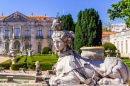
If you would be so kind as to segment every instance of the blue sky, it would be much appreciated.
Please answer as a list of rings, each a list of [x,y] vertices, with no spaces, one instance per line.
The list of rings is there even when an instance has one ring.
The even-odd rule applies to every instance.
[[[89,8],[93,8],[97,11],[98,11],[100,18],[102,21],[103,22],[108,22],[112,24],[119,23],[124,23],[126,22],[122,19],[115,19],[115,21],[111,20],[110,21],[107,13],[107,9],[111,8],[111,4],[116,3],[117,3],[121,0],[0,0],[0,12],[3,12],[5,16],[9,15],[16,11],[18,11],[28,16],[33,12],[34,15],[37,16],[39,15],[40,16],[44,15],[46,13],[47,16],[52,17],[56,16],[56,15],[58,11],[60,16],[63,15],[63,11],[64,9],[64,14],[69,14],[69,12],[72,16],[74,21],[76,22],[77,20],[77,16],[80,10],[84,10]]]

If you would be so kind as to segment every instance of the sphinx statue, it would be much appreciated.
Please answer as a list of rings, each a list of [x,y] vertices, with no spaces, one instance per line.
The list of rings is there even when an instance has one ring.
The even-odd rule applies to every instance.
[[[57,51],[59,51],[58,54],[59,58],[57,62],[52,68],[55,72],[56,70],[56,75],[51,77],[49,81],[49,84],[53,86],[57,86],[63,84],[72,85],[76,84],[76,85],[80,84],[84,84],[92,86],[99,84],[100,85],[121,85],[123,84],[130,79],[130,75],[129,68],[122,60],[116,57],[106,57],[105,59],[95,60],[94,60],[83,58],[79,55],[77,51],[73,49],[73,40],[71,39],[74,39],[75,35],[73,31],[69,31],[62,29],[63,24],[62,22],[55,19],[53,22],[52,28],[53,30],[53,36],[52,34],[53,43]]]

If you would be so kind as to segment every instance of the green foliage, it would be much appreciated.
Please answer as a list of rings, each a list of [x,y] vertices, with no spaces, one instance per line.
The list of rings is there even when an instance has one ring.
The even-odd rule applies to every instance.
[[[73,21],[72,15],[70,14],[66,15],[62,15],[62,16],[58,18],[58,20],[63,22],[63,29],[70,31],[74,31],[75,33],[75,23]]]
[[[11,69],[16,70],[18,70],[20,68],[24,68],[35,69],[35,63],[36,61],[40,61],[41,66],[43,70],[48,70],[52,69],[52,66],[56,63],[58,59],[55,53],[54,56],[47,54],[43,55],[45,56],[38,55],[40,54],[36,54],[33,56],[29,56],[25,57],[27,56],[20,57],[22,56],[15,57],[17,60],[16,64],[10,64],[12,63],[11,59],[8,60],[2,63],[0,63],[0,67],[4,67],[6,70],[8,67],[8,70],[11,65]]]
[[[31,69],[32,61],[31,57],[29,55],[27,58],[27,66],[30,70]]]
[[[117,50],[117,48],[115,47],[116,46],[111,43],[106,43],[101,46],[105,48],[104,52],[106,57],[106,55],[105,50],[109,49],[112,50],[110,57],[111,56],[115,56],[116,55],[115,50]]]
[[[0,63],[0,67],[4,67],[5,69],[9,69],[10,66],[12,62],[11,63],[11,59],[8,60],[4,62]]]
[[[51,49],[50,47],[44,47],[42,51],[43,51],[43,54],[47,54],[50,53],[48,52],[52,50]]]
[[[130,0],[122,0],[117,3],[119,4],[113,4],[110,6],[114,9],[108,9],[107,12],[109,14],[109,18],[112,20],[114,20],[116,18],[121,18],[125,20],[126,22],[127,27],[130,27]]]
[[[22,58],[14,64],[11,64],[11,69],[14,70],[18,70],[20,68],[27,68],[26,57],[27,56],[22,56],[24,57],[20,57]]]
[[[80,11],[78,15],[78,19],[76,25],[75,32],[74,47],[76,51],[77,49],[80,55],[81,51],[80,48],[84,46],[99,46],[103,43],[101,42],[102,36],[102,23],[100,19],[99,18],[98,12],[96,11],[92,8],[90,9],[85,9],[84,11]]]
[[[19,70],[19,68],[26,68],[27,67],[27,63],[25,62],[21,63],[11,64],[11,69],[14,70]]]
[[[9,60],[5,61],[1,63],[0,62],[0,67],[4,67],[5,69],[9,69],[12,62],[10,58]],[[14,58],[18,60],[16,61],[19,61],[21,57],[22,56],[19,56]]]

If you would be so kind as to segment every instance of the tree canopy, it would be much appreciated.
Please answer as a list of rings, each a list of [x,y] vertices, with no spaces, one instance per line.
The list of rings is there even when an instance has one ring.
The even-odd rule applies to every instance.
[[[70,14],[66,15],[62,15],[61,17],[58,17],[58,20],[63,22],[63,29],[70,31],[75,31],[75,23],[73,21],[72,15]]]
[[[116,18],[121,18],[125,20],[126,22],[127,27],[130,27],[130,0],[122,0],[117,3],[119,4],[113,4],[110,6],[114,9],[108,9],[107,12],[109,14],[109,18],[112,20],[114,20]]]
[[[83,10],[85,11],[80,11],[78,15],[78,19],[76,25],[75,32],[74,47],[76,51],[77,49],[80,55],[81,51],[80,48],[84,46],[99,46],[103,43],[101,43],[102,35],[102,23],[100,19],[99,18],[98,12],[96,11],[92,8],[88,9]]]

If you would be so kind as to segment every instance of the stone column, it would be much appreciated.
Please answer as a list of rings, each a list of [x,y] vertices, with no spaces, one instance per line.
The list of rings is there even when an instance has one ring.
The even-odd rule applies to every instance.
[[[15,26],[13,26],[13,37],[12,37],[14,40],[15,29],[14,31]]]
[[[22,51],[23,45],[22,47],[23,44],[21,40],[19,40],[20,44],[20,51]]]
[[[9,50],[10,49],[14,48],[14,40],[10,40],[9,46]]]
[[[12,27],[10,25],[9,30],[9,38],[13,37],[12,36]]]
[[[21,32],[22,29],[20,25],[20,31],[19,35],[21,38],[21,34],[22,30]]]
[[[31,38],[31,42],[30,43],[32,46],[31,50],[35,50],[35,27],[33,26],[31,26],[31,36],[30,34]]]

